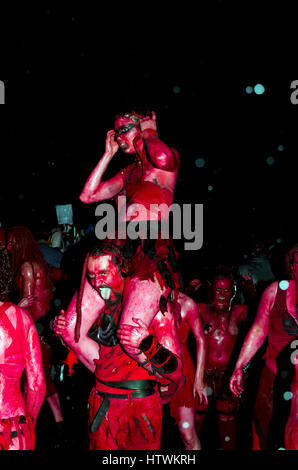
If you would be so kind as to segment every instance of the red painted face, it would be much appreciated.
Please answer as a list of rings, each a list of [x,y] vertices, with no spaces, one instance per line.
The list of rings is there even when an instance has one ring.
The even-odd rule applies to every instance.
[[[128,153],[135,153],[135,149],[133,143],[134,139],[140,132],[135,121],[131,118],[126,117],[122,116],[118,116],[115,120],[114,128],[116,133],[115,138],[119,146],[123,152]]]
[[[90,257],[88,261],[87,274],[90,284],[97,290],[101,297],[105,299],[109,299],[113,295],[113,291],[122,292],[124,282],[123,278],[119,272],[117,266],[113,264],[113,260],[112,255],[101,255]]]
[[[215,279],[212,290],[213,296],[211,303],[213,304],[216,309],[220,311],[224,311],[228,310],[233,293],[233,284],[232,279],[226,278],[224,279]]]

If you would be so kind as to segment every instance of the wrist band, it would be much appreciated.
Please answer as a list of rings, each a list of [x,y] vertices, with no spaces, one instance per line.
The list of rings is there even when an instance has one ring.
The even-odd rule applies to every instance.
[[[147,360],[151,363],[153,369],[157,371],[162,374],[168,374],[173,372],[177,369],[178,365],[178,361],[174,354],[159,343],[153,335],[149,335],[140,342],[139,348],[145,355]]]

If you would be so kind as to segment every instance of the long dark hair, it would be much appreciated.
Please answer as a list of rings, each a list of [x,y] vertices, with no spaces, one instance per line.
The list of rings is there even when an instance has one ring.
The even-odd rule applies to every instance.
[[[47,280],[50,291],[52,284],[49,267],[44,259],[39,247],[30,229],[25,226],[13,226],[7,230],[7,240],[11,240],[15,243],[10,251],[10,258],[13,275],[13,281],[14,287],[17,291],[20,273],[23,263],[27,262],[31,263],[35,262],[43,268],[47,276]]]

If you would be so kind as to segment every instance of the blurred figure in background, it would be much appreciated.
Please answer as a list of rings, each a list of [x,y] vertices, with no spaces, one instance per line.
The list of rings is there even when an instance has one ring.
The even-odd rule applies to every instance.
[[[9,294],[12,284],[12,272],[6,250],[0,248],[0,373],[0,450],[35,450],[35,428],[36,420],[44,399],[46,387],[42,365],[40,345],[37,333],[31,317],[25,310],[13,304],[9,299]],[[21,390],[21,380],[23,371],[26,373],[24,397]]]
[[[57,247],[51,246],[51,230],[46,227],[42,229],[37,230],[35,234],[37,243],[40,249],[47,264],[54,268],[60,269],[61,265],[62,255],[62,251]]]
[[[237,449],[236,434],[236,420],[241,401],[231,394],[229,387],[229,378],[233,368],[236,352],[238,357],[239,347],[243,340],[243,330],[247,316],[247,305],[233,303],[236,293],[236,286],[235,279],[231,270],[224,267],[218,267],[213,274],[208,303],[198,302],[198,309],[206,339],[206,358],[204,376],[204,381],[209,389],[209,399],[207,404],[203,403],[196,407],[196,424],[199,435],[211,404],[215,402],[216,407],[218,428],[222,450],[233,450]]]
[[[257,239],[252,241],[251,252],[245,264],[240,265],[238,269],[238,273],[242,281],[245,299],[245,303],[252,305],[259,302],[261,293],[262,293],[267,285],[275,280],[275,276],[272,270],[269,254],[269,250],[265,241],[263,240]]]
[[[175,419],[186,450],[201,450],[201,444],[195,429],[195,403],[198,401],[207,405],[208,401],[203,380],[204,376],[204,372],[206,349],[206,345],[204,333],[196,302],[180,291],[177,301],[178,303],[174,312],[175,323],[177,330],[178,337],[182,350],[183,374],[185,378],[185,382],[182,388],[175,394],[170,403],[170,410],[171,414]],[[191,330],[193,334],[196,344],[196,368],[188,347],[188,337]]]
[[[230,381],[230,390],[238,397],[244,389],[243,378],[243,370],[268,337],[268,345],[264,356],[265,360],[265,365],[262,370],[256,399],[254,407],[254,437],[253,450],[267,450],[272,448],[272,442],[269,438],[269,429],[273,414],[274,396],[274,384],[278,376],[277,359],[284,348],[298,338],[297,333],[298,316],[297,312],[298,284],[298,243],[287,253],[286,262],[289,279],[271,283],[265,290],[261,298],[255,320],[246,337]],[[297,400],[294,394],[291,400]]]
[[[46,392],[46,400],[52,412],[57,428],[61,435],[63,424],[63,416],[57,389],[50,375],[51,360],[52,352],[47,335],[47,326],[49,321],[50,303],[53,293],[53,286],[49,267],[45,261],[32,233],[26,226],[15,226],[7,229],[7,247],[10,257],[13,275],[13,281],[14,293],[19,298],[18,306],[26,309],[30,314],[34,322],[39,335],[42,353],[43,367],[47,385]]]
[[[295,360],[295,371],[292,384],[291,391],[292,395],[291,404],[290,414],[286,425],[285,432],[285,448],[289,450],[298,450],[298,357],[296,353]],[[296,347],[298,346],[296,342]]]

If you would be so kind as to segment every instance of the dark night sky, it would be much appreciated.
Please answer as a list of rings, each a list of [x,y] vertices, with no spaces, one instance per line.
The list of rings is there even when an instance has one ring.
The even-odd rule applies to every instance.
[[[78,196],[87,177],[104,151],[105,134],[112,125],[115,111],[137,107],[156,110],[160,135],[165,142],[177,148],[183,160],[174,201],[204,204],[204,246],[196,256],[209,255],[212,251],[235,254],[243,251],[245,246],[254,235],[265,237],[270,242],[279,236],[288,245],[297,241],[295,201],[297,140],[296,136],[298,108],[290,102],[290,83],[298,78],[287,59],[280,29],[272,23],[272,30],[260,35],[264,23],[256,15],[254,24],[244,25],[243,15],[251,13],[253,2],[243,2],[241,10],[225,1],[200,2],[197,11],[188,3],[183,6],[171,2],[162,11],[159,4],[150,3],[144,11],[142,3],[112,4],[108,7],[53,7],[47,1],[35,8],[26,5],[8,13],[8,25],[0,68],[0,78],[6,85],[6,106],[1,135],[2,146],[0,201],[0,221],[4,226],[22,224],[36,227],[43,220],[55,223],[55,204],[73,203],[76,223],[84,227],[94,220],[95,205],[87,206],[79,202]],[[266,88],[263,95],[247,94],[244,88],[260,83]],[[206,164],[202,169],[195,167],[196,158],[205,158]],[[117,170],[123,165],[120,154],[113,162]],[[274,165],[267,165],[266,159],[274,156]]]

